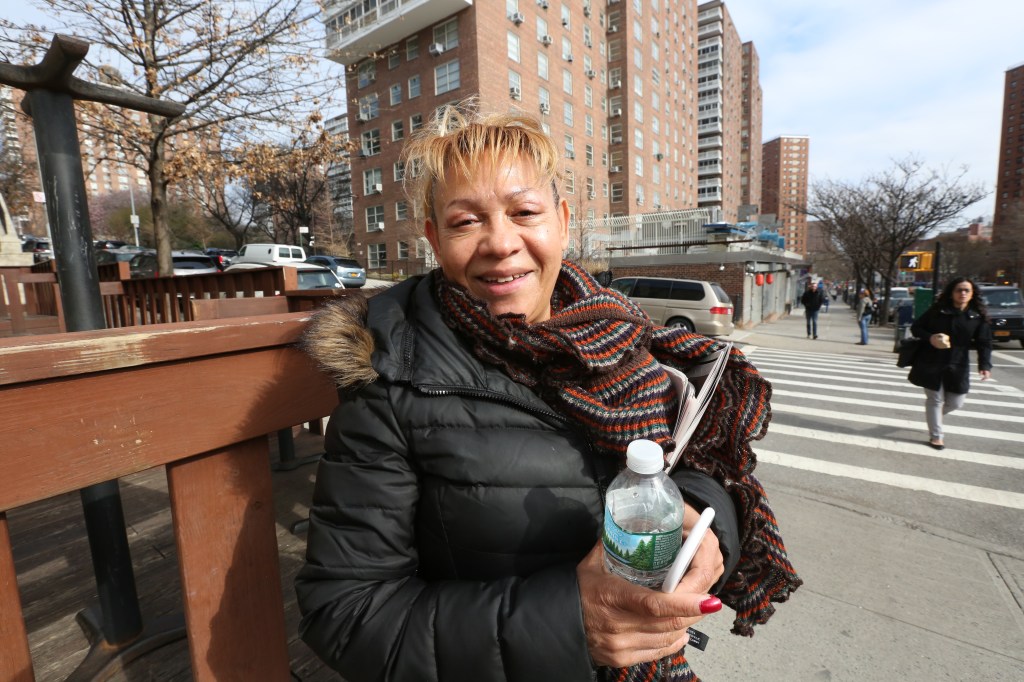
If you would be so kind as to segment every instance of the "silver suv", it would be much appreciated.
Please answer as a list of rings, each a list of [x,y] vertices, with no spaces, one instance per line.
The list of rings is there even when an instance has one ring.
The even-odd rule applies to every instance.
[[[733,306],[730,298],[718,284],[699,280],[693,280],[647,277],[626,277],[613,280],[610,285],[636,302],[648,315],[656,325],[682,328],[708,336],[730,335],[734,330],[733,317]]]

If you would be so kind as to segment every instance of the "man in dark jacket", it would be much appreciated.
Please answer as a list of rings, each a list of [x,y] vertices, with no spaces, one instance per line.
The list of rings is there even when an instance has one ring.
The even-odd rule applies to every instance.
[[[816,288],[813,282],[809,279],[807,282],[805,291],[799,300],[804,307],[807,330],[807,338],[818,339],[817,323],[818,315],[820,309],[824,302],[824,294],[822,289]]]

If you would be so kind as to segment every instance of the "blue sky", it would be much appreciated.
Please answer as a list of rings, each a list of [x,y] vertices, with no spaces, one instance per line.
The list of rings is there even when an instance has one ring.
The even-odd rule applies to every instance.
[[[763,133],[765,141],[781,135],[808,135],[811,147],[810,181],[827,179],[857,182],[912,154],[934,169],[968,167],[967,181],[982,183],[993,193],[996,178],[1005,70],[1024,62],[1024,0],[727,0],[726,4],[743,41],[754,41],[761,60],[761,82],[764,94]],[[8,2],[1,15],[16,22],[40,16],[25,5],[10,9]],[[991,216],[995,199],[990,196],[970,209],[968,217]]]
[[[763,134],[765,141],[781,135],[809,135],[811,180],[827,178],[855,182],[892,166],[892,161],[913,154],[930,167],[955,170],[968,165],[967,181],[982,183],[993,193],[996,179],[1006,69],[1024,63],[1024,2],[1009,0],[856,0],[727,0],[726,5],[743,41],[753,41],[760,57],[763,94]],[[991,216],[995,199],[991,196],[973,207],[968,217]]]

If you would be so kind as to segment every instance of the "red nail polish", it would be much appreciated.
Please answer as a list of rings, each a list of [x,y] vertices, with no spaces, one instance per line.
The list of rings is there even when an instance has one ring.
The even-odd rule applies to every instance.
[[[718,612],[722,607],[722,603],[718,597],[712,596],[699,603],[699,609],[702,614],[708,614]]]

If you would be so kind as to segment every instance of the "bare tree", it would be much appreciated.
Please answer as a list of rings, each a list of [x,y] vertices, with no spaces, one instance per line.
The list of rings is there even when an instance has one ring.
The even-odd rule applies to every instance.
[[[173,100],[187,105],[185,115],[170,119],[96,105],[80,106],[83,123],[108,136],[129,161],[148,172],[150,201],[161,271],[171,271],[171,233],[168,222],[168,185],[189,182],[195,167],[179,160],[190,150],[215,154],[221,147],[237,145],[256,134],[280,133],[294,122],[305,123],[304,110],[317,108],[326,92],[343,87],[337,79],[316,75],[315,63],[322,46],[322,31],[318,25],[320,8],[314,0],[267,0],[207,2],[196,0],[40,0],[40,6],[51,15],[62,30],[101,47],[87,62],[99,79],[153,98]],[[23,43],[46,45],[41,27],[25,27],[25,31],[3,31],[8,38],[23,39]]]
[[[812,184],[806,213],[821,221],[827,238],[835,241],[851,260],[859,280],[878,272],[884,284],[884,307],[888,307],[888,292],[897,274],[899,256],[916,242],[933,232],[951,225],[965,209],[989,194],[981,184],[964,184],[965,168],[954,174],[927,169],[920,160],[909,157],[894,163],[893,167],[856,185],[828,181]]]

